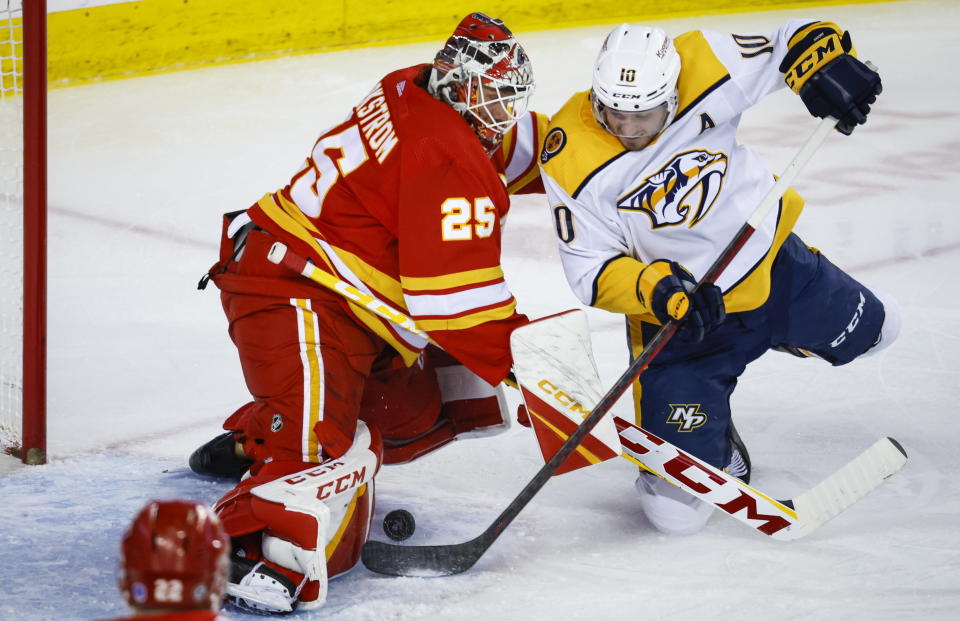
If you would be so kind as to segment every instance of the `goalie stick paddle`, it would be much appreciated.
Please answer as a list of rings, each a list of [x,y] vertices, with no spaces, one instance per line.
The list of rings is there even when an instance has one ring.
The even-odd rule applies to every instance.
[[[377,573],[398,576],[435,576],[454,575],[469,570],[545,484],[564,461],[576,448],[675,334],[680,324],[674,319],[661,328],[623,374],[600,400],[585,419],[484,532],[469,541],[457,544],[414,546],[395,545],[379,541],[369,541],[363,546],[361,558],[367,568]],[[759,204],[753,213],[710,267],[698,285],[715,282],[770,212],[799,173],[836,125],[836,119],[828,117],[823,119]]]

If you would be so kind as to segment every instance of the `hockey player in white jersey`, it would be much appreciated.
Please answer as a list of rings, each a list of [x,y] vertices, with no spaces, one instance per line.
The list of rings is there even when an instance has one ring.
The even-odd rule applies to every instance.
[[[594,66],[592,89],[575,94],[552,119],[541,155],[541,170],[556,225],[562,264],[571,287],[583,303],[626,315],[630,353],[635,357],[666,320],[681,319],[681,329],[639,379],[633,390],[638,424],[717,467],[749,480],[750,460],[731,420],[729,398],[746,365],[772,348],[841,365],[888,346],[900,332],[896,302],[862,285],[791,233],[804,201],[790,189],[714,284],[692,290],[774,183],[774,176],[758,156],[735,140],[741,114],[769,93],[789,85],[815,117],[836,117],[838,130],[846,135],[865,120],[882,87],[878,73],[857,58],[849,34],[827,21],[793,20],[771,34],[729,34],[695,30],[672,39],[661,29],[621,23],[608,34]],[[643,511],[657,530],[688,535],[704,527],[713,508],[653,475],[641,474],[636,483]]]

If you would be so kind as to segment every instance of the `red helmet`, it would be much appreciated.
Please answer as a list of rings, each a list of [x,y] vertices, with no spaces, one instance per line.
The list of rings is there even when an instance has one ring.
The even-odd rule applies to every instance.
[[[526,111],[527,103],[535,88],[530,60],[503,22],[480,13],[473,13],[463,19],[435,58],[427,89],[436,97],[454,107],[471,125],[488,151],[495,149],[503,137]]]
[[[229,538],[216,515],[205,504],[187,501],[150,501],[138,514],[122,539],[118,583],[127,603],[135,608],[219,609],[225,592],[229,568]]]

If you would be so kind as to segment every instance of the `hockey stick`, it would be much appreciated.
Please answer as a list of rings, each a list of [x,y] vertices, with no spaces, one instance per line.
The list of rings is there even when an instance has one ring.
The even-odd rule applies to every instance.
[[[554,476],[619,456],[710,504],[746,526],[777,540],[793,540],[810,534],[828,520],[836,516],[902,468],[907,460],[904,450],[893,439],[883,438],[845,467],[829,476],[822,484],[795,499],[779,501],[722,470],[712,466],[646,430],[618,416],[603,418],[565,462],[554,472]],[[564,312],[530,322],[510,333],[513,368],[528,416],[546,462],[589,413],[603,392],[589,343],[589,331],[583,310]]]
[[[360,290],[348,282],[330,273],[320,269],[309,260],[295,253],[284,244],[280,242],[275,242],[269,251],[267,257],[270,262],[283,265],[294,272],[302,275],[309,279],[330,289],[375,314],[416,335],[426,339],[428,335],[423,331],[417,328],[413,319],[373,295]]]
[[[361,558],[367,568],[378,573],[400,576],[438,576],[462,573],[472,567],[520,512],[532,499],[628,388],[679,329],[679,321],[670,321],[661,328],[623,374],[600,400],[586,418],[485,531],[473,539],[459,544],[415,546],[394,545],[378,541],[369,541],[363,546]],[[775,206],[803,167],[821,145],[837,121],[829,117],[823,119],[746,222],[718,257],[698,284],[714,283]]]
[[[887,478],[901,469],[907,460],[906,452],[897,441],[889,437],[881,439],[842,468],[836,471],[816,486],[792,499],[778,501],[746,484],[729,474],[708,464],[620,417],[614,416],[623,451],[622,456],[630,461],[678,486],[756,530],[777,540],[794,540],[810,534],[827,521],[838,515],[881,484]]]

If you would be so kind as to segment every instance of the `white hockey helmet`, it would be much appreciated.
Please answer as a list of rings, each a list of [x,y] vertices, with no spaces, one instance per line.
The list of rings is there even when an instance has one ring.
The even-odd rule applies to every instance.
[[[503,137],[526,112],[528,101],[535,88],[530,59],[503,22],[480,13],[472,13],[464,18],[436,56],[427,86],[429,92],[435,97],[449,104],[463,116],[474,129],[486,149],[491,152],[499,145]]]
[[[623,23],[613,29],[608,35],[599,53],[594,66],[591,98],[596,119],[608,132],[620,138],[640,138],[648,135],[651,141],[671,123],[676,113],[678,100],[677,83],[681,67],[681,61],[671,39],[663,29]],[[631,122],[615,128],[606,114],[608,110],[623,118],[634,112],[638,118],[651,115],[654,110],[662,110],[665,114],[655,116],[658,126],[660,116],[664,117],[661,126],[630,135]]]

